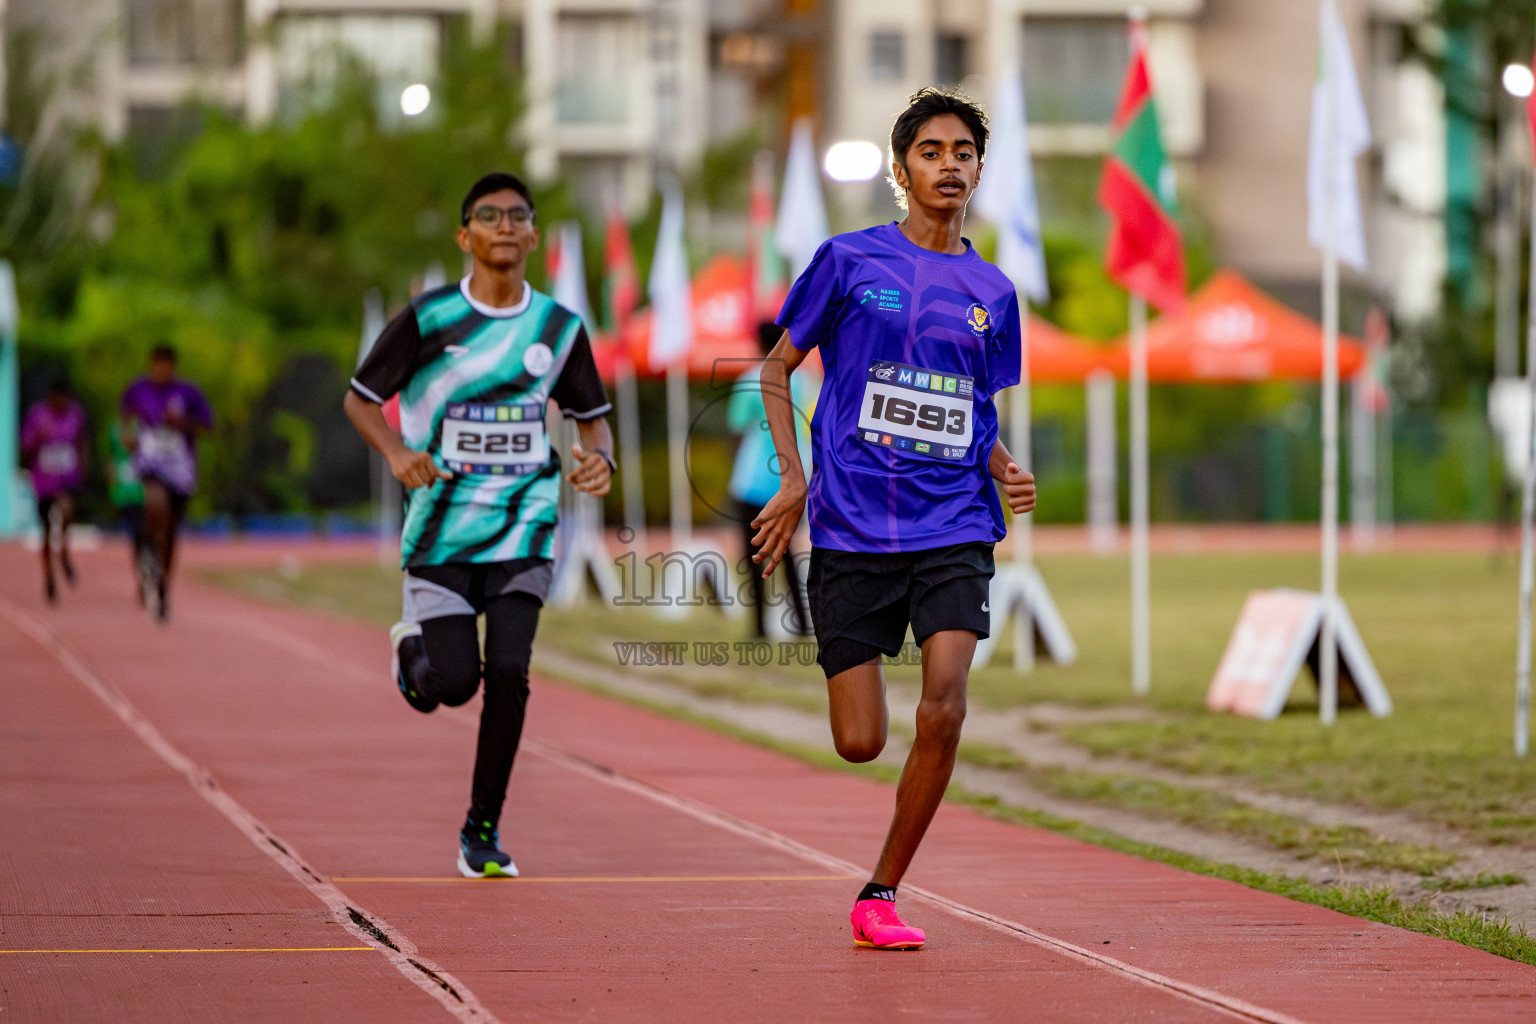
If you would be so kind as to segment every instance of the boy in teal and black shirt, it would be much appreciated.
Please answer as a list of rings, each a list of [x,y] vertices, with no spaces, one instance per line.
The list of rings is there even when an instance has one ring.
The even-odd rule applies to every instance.
[[[409,491],[402,533],[405,619],[391,631],[397,684],[411,706],[424,712],[469,701],[484,677],[485,688],[469,814],[460,838],[459,868],[465,876],[516,875],[516,866],[496,842],[499,818],[523,725],[531,647],[540,609],[550,587],[562,463],[545,430],[544,409],[550,399],[579,426],[569,481],[587,494],[606,494],[612,476],[611,437],[603,416],[610,408],[580,317],[526,284],[526,258],[538,245],[533,202],[525,185],[511,174],[493,173],[476,182],[463,202],[457,242],[473,259],[473,271],[460,282],[425,292],[387,326],[354,378],[344,404],[350,419]],[[401,434],[389,429],[380,406],[398,394]],[[486,617],[483,666],[477,626],[480,614]]]

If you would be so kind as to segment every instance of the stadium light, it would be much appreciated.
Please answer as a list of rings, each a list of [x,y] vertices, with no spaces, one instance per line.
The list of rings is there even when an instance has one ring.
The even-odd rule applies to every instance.
[[[402,113],[408,117],[414,117],[424,112],[431,103],[431,95],[428,86],[420,83],[408,85],[400,94],[400,105]]]
[[[829,177],[838,182],[853,182],[870,180],[880,172],[883,159],[882,150],[873,143],[861,140],[839,142],[830,147],[824,159],[824,170]]]
[[[1530,67],[1516,63],[1511,63],[1504,68],[1502,75],[1502,82],[1506,91],[1513,96],[1519,98],[1525,98],[1530,97],[1536,85],[1536,76]]]

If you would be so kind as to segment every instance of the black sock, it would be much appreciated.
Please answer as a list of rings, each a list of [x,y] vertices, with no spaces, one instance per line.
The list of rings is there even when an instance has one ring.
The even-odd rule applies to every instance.
[[[883,885],[872,881],[864,886],[859,895],[856,902],[872,899],[881,899],[894,902],[896,897],[896,887]]]

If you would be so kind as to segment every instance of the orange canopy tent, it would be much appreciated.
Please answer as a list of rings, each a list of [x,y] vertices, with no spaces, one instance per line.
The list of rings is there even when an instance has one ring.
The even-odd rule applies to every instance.
[[[735,255],[724,254],[712,258],[692,280],[694,346],[688,358],[688,372],[693,379],[715,380],[737,376],[761,359],[756,318],[752,315],[747,264]],[[1113,369],[1114,349],[1082,340],[1038,317],[1030,316],[1029,340],[1031,381],[1035,383],[1082,383],[1094,370]],[[643,308],[633,317],[625,336],[637,374],[642,377],[656,376],[649,368],[648,354],[651,335],[651,311]],[[612,382],[621,340],[609,335],[594,339],[594,356],[603,379]],[[776,309],[781,305],[787,290],[782,290],[767,303]],[[814,351],[808,356],[813,366],[820,361]]]
[[[1114,349],[1083,340],[1036,316],[1030,315],[1028,331],[1028,351],[1030,378],[1032,384],[1083,383],[1095,370],[1112,369]]]
[[[1147,328],[1148,377],[1151,381],[1228,383],[1289,379],[1317,379],[1323,375],[1323,332],[1318,324],[1274,300],[1232,270],[1220,271],[1192,297],[1180,313],[1160,319]],[[1364,362],[1363,348],[1356,339],[1340,337],[1338,367],[1341,378],[1353,375]],[[1122,338],[1111,351],[1112,367],[1121,378],[1129,374],[1129,341]]]
[[[762,358],[757,336],[757,321],[752,312],[748,265],[737,256],[722,253],[705,264],[691,282],[692,290],[694,344],[686,362],[690,378],[709,380],[735,377]],[[638,376],[644,377],[658,376],[650,370],[649,351],[652,329],[652,312],[648,307],[635,313],[624,336]],[[607,336],[595,339],[594,356],[603,379],[612,381],[620,347],[615,337]],[[771,299],[775,309],[785,296],[782,291]]]

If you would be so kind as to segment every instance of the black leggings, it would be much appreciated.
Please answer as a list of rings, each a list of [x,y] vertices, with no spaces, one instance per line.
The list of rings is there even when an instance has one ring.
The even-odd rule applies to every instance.
[[[483,671],[485,693],[481,715],[471,795],[470,818],[498,823],[523,728],[529,688],[528,671],[541,602],[529,594],[515,593],[492,598],[486,605],[486,632]],[[472,698],[481,683],[482,665],[475,615],[455,615],[422,620],[422,636],[429,666],[428,690],[444,705],[460,706]]]

